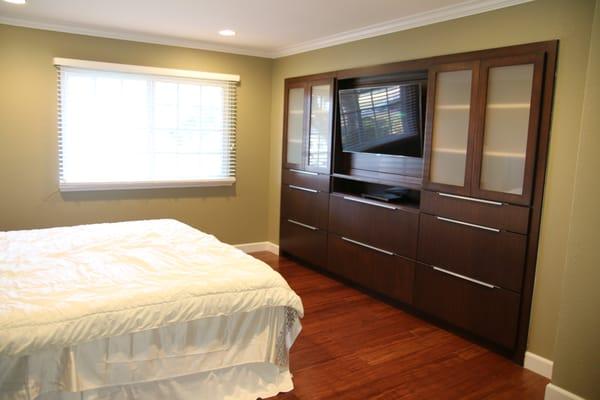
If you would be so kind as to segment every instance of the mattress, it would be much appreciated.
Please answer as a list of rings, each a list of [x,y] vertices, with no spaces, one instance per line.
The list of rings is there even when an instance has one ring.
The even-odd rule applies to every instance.
[[[223,390],[218,378],[249,383],[253,375],[266,384],[248,391],[251,397],[262,391],[290,389],[291,379],[287,366],[287,352],[300,330],[299,318],[303,315],[302,303],[280,275],[262,262],[208,235],[175,220],[152,220],[0,233],[0,398],[17,399],[32,399],[45,394],[49,399],[85,391],[89,398],[118,398],[151,388],[176,388],[185,394],[181,381],[196,385],[204,379],[215,387],[199,385],[208,390]],[[259,378],[266,373],[271,379]]]

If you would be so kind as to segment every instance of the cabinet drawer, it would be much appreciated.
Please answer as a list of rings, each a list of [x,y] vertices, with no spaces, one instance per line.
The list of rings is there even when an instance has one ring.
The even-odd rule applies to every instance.
[[[520,298],[518,294],[498,288],[490,288],[435,270],[431,267],[417,264],[415,278],[414,303],[417,308],[425,312],[509,349],[514,348],[516,336]]]
[[[386,254],[355,242],[348,241],[335,235],[329,235],[328,248],[329,269],[360,285],[405,303],[412,303],[412,293],[414,277],[414,262],[395,255]]]
[[[292,169],[282,169],[282,184],[287,185],[293,185],[325,192],[329,192],[329,182],[330,178],[329,175],[319,174],[316,173]]]
[[[421,196],[421,211],[456,219],[472,223],[495,227],[500,229],[523,234],[528,234],[529,212],[529,207],[519,206],[462,196],[451,195],[438,192],[426,191],[422,191]]]
[[[327,233],[323,230],[299,223],[291,219],[286,219],[282,218],[280,226],[280,250],[311,264],[322,267],[326,267],[327,257]]]
[[[419,215],[417,211],[408,211],[396,208],[392,205],[379,204],[357,197],[332,194],[330,198],[329,231],[394,253],[414,259],[416,257],[418,224]]]
[[[281,216],[285,219],[291,219],[319,228],[327,228],[329,195],[328,193],[316,191],[316,189],[307,189],[291,185],[285,185],[282,187],[281,208]]]
[[[482,228],[464,225],[459,221],[421,213],[420,224],[418,257],[419,261],[442,268],[507,289],[520,292],[521,288],[526,254],[526,236],[506,231],[490,231]]]

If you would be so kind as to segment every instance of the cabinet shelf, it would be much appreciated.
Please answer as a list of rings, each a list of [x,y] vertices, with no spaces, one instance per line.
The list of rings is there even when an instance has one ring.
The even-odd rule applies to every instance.
[[[490,151],[489,151],[485,151],[483,154],[486,156],[496,157],[513,158],[520,158],[524,159],[527,155],[525,153],[513,152]]]
[[[450,110],[467,111],[471,108],[469,104],[449,104],[447,105],[436,105],[435,108],[439,110]]]
[[[354,170],[347,174],[341,173],[335,173],[331,174],[332,177],[341,178],[354,181],[396,186],[402,186],[410,189],[421,190],[421,180],[417,178],[395,174],[379,172],[375,173],[367,171]]]
[[[489,104],[485,107],[492,109],[530,109],[530,103],[496,103],[494,104]],[[451,104],[445,105],[436,105],[435,109],[442,110],[466,111],[470,110],[470,104]]]
[[[433,152],[449,154],[465,155],[466,153],[466,149],[462,149],[444,148],[436,148],[432,149]]]
[[[487,108],[496,109],[529,109],[530,107],[530,103],[493,103],[487,105]]]
[[[526,158],[526,153],[516,152],[492,151],[485,151],[483,154],[486,156],[496,157],[515,158]],[[466,155],[466,149],[441,148],[437,149],[433,149],[434,152],[447,154]]]

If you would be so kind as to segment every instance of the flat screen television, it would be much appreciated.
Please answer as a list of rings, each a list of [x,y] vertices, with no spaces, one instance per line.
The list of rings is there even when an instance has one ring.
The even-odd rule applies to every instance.
[[[370,87],[362,87],[339,90],[341,139],[342,151],[347,152],[372,153],[400,156],[422,157],[423,149],[423,84],[418,82],[394,84]]]

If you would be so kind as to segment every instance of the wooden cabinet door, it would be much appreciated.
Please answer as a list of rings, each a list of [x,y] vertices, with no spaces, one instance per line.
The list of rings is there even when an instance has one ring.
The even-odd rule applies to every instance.
[[[308,78],[305,80],[286,82],[284,108],[285,106],[283,153],[283,168],[302,170],[329,174],[330,168],[334,99],[334,79],[327,77],[315,79]]]
[[[282,159],[284,168],[299,169],[304,169],[304,160],[306,156],[306,130],[308,122],[307,119],[307,92],[308,86],[306,82],[295,82],[291,83],[286,83],[284,106],[284,124],[283,147],[283,155]]]
[[[473,140],[477,118],[474,112],[477,102],[479,71],[479,61],[438,65],[429,70],[429,80],[425,137],[425,164],[423,180],[423,186],[427,189],[462,195],[470,194]]]
[[[534,168],[538,134],[538,127],[541,99],[544,59],[543,54],[526,55],[482,60],[480,70],[480,94],[476,112],[479,121],[474,144],[474,162],[471,192],[473,196],[491,200],[525,205],[529,205],[532,197]]]
[[[306,135],[306,148],[305,169],[317,172],[330,173],[330,160],[332,136],[334,96],[334,82],[333,78],[326,78],[317,80],[310,81],[307,88],[308,104],[308,123]]]

